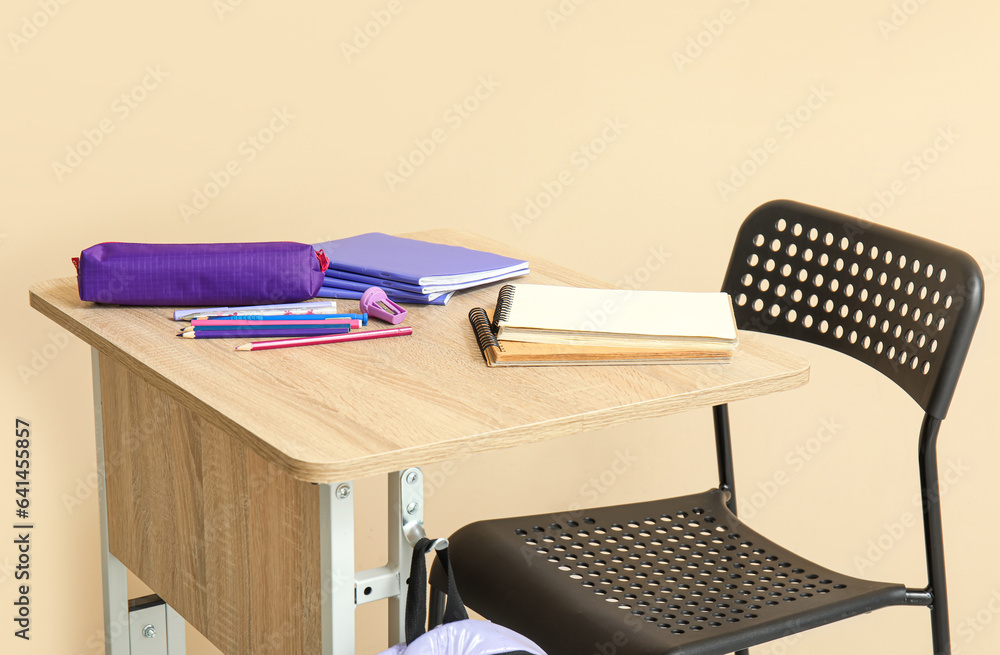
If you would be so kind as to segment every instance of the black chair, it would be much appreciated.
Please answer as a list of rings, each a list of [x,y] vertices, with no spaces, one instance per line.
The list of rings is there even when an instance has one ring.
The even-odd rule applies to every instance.
[[[720,487],[684,497],[570,512],[475,522],[450,537],[452,561],[461,597],[473,610],[532,639],[551,655],[651,655],[721,655],[887,606],[912,605],[930,608],[934,655],[950,654],[946,586],[935,444],[969,348],[982,303],[983,279],[977,263],[966,253],[923,238],[822,209],[789,201],[773,201],[755,209],[740,228],[722,289],[732,295],[740,329],[776,334],[821,345],[851,356],[885,375],[909,394],[925,412],[918,443],[928,583],[922,588],[857,579],[826,569],[770,541],[737,518],[727,405],[713,407]],[[432,619],[441,614],[445,579],[438,570],[432,577]]]

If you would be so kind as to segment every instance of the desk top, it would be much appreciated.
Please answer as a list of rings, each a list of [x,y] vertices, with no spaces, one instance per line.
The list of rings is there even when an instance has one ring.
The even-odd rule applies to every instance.
[[[466,314],[476,305],[492,310],[500,284],[456,294],[446,307],[407,305],[413,336],[340,344],[239,353],[233,349],[249,339],[192,340],[176,338],[179,324],[172,320],[173,308],[101,306],[79,300],[75,277],[40,282],[30,288],[30,305],[104,354],[116,360],[193,411],[214,422],[293,477],[310,482],[338,482],[641,419],[768,394],[801,386],[808,380],[808,363],[802,358],[764,343],[756,334],[745,332],[731,364],[487,368],[478,348]],[[486,238],[455,230],[436,230],[405,235],[530,259],[532,273],[523,282],[598,287],[609,285]],[[357,301],[338,300],[338,312],[358,312]]]

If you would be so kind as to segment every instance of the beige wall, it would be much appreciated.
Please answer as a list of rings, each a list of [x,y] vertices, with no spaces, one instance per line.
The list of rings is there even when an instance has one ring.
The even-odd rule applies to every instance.
[[[649,289],[716,290],[739,222],[752,208],[771,198],[786,197],[869,217],[964,248],[980,261],[989,284],[995,284],[1000,246],[996,209],[1000,4],[986,0],[854,0],[832,3],[751,0],[505,3],[377,1],[345,3],[220,0],[174,3],[5,0],[0,11],[2,94],[0,186],[0,275],[5,319],[2,388],[4,422],[21,415],[34,425],[34,639],[29,646],[11,636],[12,485],[9,442],[0,465],[0,589],[0,651],[77,655],[98,652],[101,615],[89,349],[28,308],[26,287],[35,280],[73,274],[69,258],[99,240],[187,242],[285,239],[312,242],[373,230],[396,232],[435,227],[469,228],[614,283],[633,278]],[[924,584],[920,528],[893,528],[915,516],[917,408],[898,390],[861,365],[808,347],[794,347],[813,362],[813,380],[805,389],[733,406],[738,476],[751,521],[804,554],[852,574]],[[709,415],[703,411],[428,467],[433,496],[427,526],[439,535],[481,516],[556,510],[594,495],[586,485],[623,454],[643,457],[595,500],[603,504],[702,490],[714,483]],[[1000,538],[992,500],[999,453],[995,421],[998,311],[988,304],[941,443],[941,459],[951,481],[944,498],[955,644],[963,655],[995,653],[1000,642],[1000,571],[980,564]],[[923,610],[900,607],[761,648],[757,653],[928,653],[929,633]],[[181,211],[231,161],[237,174],[197,215]],[[380,620],[368,607],[361,615],[362,653],[384,646]],[[382,514],[363,520],[368,566],[378,564]],[[525,203],[559,179],[571,181],[541,213],[525,216]],[[372,513],[385,493],[381,479],[360,482],[359,514]],[[428,138],[439,142],[412,172],[398,164]],[[278,111],[274,140],[257,148],[244,141],[268,125]],[[190,653],[216,652],[198,636],[189,633]],[[69,156],[88,132],[99,144]],[[376,35],[347,48],[367,28]],[[751,175],[729,179],[743,165]]]

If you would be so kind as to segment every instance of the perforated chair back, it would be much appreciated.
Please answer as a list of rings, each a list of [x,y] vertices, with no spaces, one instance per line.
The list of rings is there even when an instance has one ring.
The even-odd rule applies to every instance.
[[[816,207],[780,199],[762,205],[747,217],[739,230],[722,289],[732,295],[737,324],[741,329],[780,335],[821,345],[848,355],[878,370],[907,392],[928,414],[941,420],[945,417],[982,308],[983,280],[979,266],[967,253],[908,233]]]

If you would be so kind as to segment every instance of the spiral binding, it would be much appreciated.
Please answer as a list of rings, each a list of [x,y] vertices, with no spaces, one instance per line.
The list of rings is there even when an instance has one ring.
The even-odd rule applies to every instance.
[[[503,349],[492,330],[490,324],[489,319],[484,309],[480,308],[474,308],[469,313],[469,319],[473,327],[480,350],[485,352],[487,348],[491,346],[503,351]]]
[[[508,321],[515,290],[514,285],[503,285],[499,292],[492,325],[492,329],[494,334],[499,331],[500,321]]]

